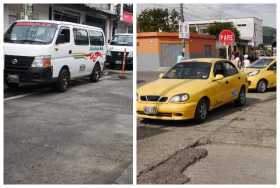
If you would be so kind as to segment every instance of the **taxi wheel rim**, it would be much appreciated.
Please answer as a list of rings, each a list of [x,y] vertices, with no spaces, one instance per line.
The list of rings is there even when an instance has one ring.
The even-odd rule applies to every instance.
[[[201,119],[205,119],[207,114],[207,106],[205,102],[203,102],[200,104],[199,111],[200,117]]]
[[[244,89],[242,89],[240,95],[240,102],[241,104],[245,104],[246,100],[246,95]]]
[[[260,86],[261,91],[264,92],[266,89],[266,85],[264,81],[261,81]]]

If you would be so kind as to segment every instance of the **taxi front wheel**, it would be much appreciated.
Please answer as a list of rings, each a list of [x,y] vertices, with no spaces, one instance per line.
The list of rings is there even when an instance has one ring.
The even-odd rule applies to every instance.
[[[262,93],[264,93],[267,89],[267,82],[264,80],[260,80],[257,85],[257,92]]]
[[[239,94],[238,98],[234,101],[237,106],[244,106],[246,103],[246,89],[243,87],[242,87],[239,93]]]
[[[207,117],[208,111],[208,103],[207,99],[203,98],[204,99],[201,99],[197,105],[195,113],[195,118],[194,118],[197,123],[201,123],[204,122]]]

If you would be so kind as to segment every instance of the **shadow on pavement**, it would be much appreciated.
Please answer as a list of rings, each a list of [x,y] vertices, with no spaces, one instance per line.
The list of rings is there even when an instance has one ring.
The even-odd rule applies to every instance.
[[[199,125],[193,120],[181,120],[177,121],[173,120],[161,120],[143,119],[145,120],[141,120],[138,122],[146,126],[138,126],[137,129],[137,140],[143,139],[152,136],[163,133],[168,131],[169,130],[163,128],[170,127],[191,127]],[[242,111],[245,107],[252,106],[260,102],[260,99],[252,98],[248,97],[246,106],[242,107],[237,107],[232,103],[226,104],[220,107],[209,112],[207,119],[204,123],[209,123],[218,119],[221,119],[225,117],[238,111]]]

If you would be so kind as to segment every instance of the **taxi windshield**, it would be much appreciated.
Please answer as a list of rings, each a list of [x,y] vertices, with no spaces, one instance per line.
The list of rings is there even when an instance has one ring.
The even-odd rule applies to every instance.
[[[208,79],[211,67],[211,64],[206,62],[183,62],[177,64],[168,71],[162,78],[165,79]]]
[[[4,42],[16,43],[25,44],[25,43],[32,44],[47,44],[51,43],[54,37],[57,27],[57,25],[55,24],[40,22],[17,22],[10,27],[5,34],[4,38]]]
[[[255,62],[248,66],[248,68],[264,68],[268,65],[273,61],[273,58],[262,58],[255,61]]]

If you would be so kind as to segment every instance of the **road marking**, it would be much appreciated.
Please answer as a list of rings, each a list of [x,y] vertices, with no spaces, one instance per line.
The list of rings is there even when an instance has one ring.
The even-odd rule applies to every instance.
[[[32,95],[32,93],[28,93],[28,94],[17,95],[12,97],[4,98],[4,101],[8,101],[21,98]]]

